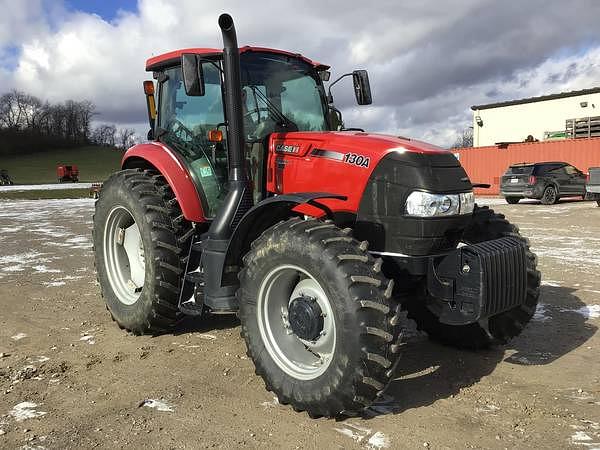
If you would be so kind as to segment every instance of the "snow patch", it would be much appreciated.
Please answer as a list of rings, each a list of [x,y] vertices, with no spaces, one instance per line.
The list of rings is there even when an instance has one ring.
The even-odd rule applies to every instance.
[[[45,356],[41,355],[43,356],[35,356],[27,358],[28,362],[33,363],[43,363],[49,361],[50,359],[49,357]]]
[[[360,444],[364,443],[366,449],[373,450],[384,448],[388,448],[390,445],[390,440],[385,434],[379,431],[372,433],[372,430],[349,422],[347,422],[345,428],[334,428],[334,430]]]
[[[383,433],[378,431],[372,435],[369,439],[367,443],[367,449],[375,449],[388,448],[390,444],[389,438]]]
[[[79,189],[90,189],[93,183],[78,183],[72,184],[62,183],[60,184],[52,184],[22,185],[18,185],[0,186],[0,192],[19,192],[37,190],[56,190]]]
[[[14,406],[12,410],[8,413],[18,422],[28,419],[40,417],[47,414],[46,412],[36,410],[39,405],[35,403],[25,401],[27,402],[22,402]]]
[[[279,402],[277,397],[275,396],[274,396],[272,401],[266,401],[261,403],[262,406],[266,408],[279,406]]]
[[[52,281],[50,282],[46,282],[42,283],[46,286],[51,287],[58,287],[66,285],[67,284],[63,281]]]
[[[560,312],[573,312],[579,314],[585,318],[586,320],[600,318],[600,305],[596,304],[594,305],[586,305],[581,307],[577,309],[561,309]]]
[[[161,400],[149,399],[147,399],[142,402],[140,406],[148,407],[151,408],[155,409],[159,411],[168,412],[174,412],[174,408],[172,406]]]
[[[45,265],[36,265],[31,267],[38,273],[61,273],[61,270],[55,269],[51,269],[49,268]]]
[[[532,318],[533,322],[534,321],[544,322],[551,319],[548,314],[548,311],[546,307],[543,303],[538,303],[536,310]]]
[[[95,339],[93,335],[84,335],[78,340],[86,342],[90,345],[96,344],[95,343]]]

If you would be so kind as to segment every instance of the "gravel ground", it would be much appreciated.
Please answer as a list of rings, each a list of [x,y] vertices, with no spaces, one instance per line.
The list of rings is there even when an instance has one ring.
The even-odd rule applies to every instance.
[[[530,238],[544,276],[541,301],[533,321],[522,335],[507,346],[481,352],[460,351],[434,344],[418,333],[412,334],[395,380],[383,400],[372,408],[369,419],[313,420],[278,403],[256,375],[241,340],[237,320],[225,317],[188,321],[172,334],[155,337],[135,337],[116,327],[105,310],[94,275],[91,236],[92,200],[0,201],[0,448],[49,449],[82,448],[257,448],[553,448],[600,449],[600,339],[596,332],[600,322],[600,209],[590,202],[567,202],[547,207],[536,203],[507,205],[500,199],[482,200],[520,226],[522,233]]]

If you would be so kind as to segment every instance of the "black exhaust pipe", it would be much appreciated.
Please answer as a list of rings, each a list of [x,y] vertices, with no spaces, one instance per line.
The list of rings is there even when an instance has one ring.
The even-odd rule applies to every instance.
[[[239,52],[235,28],[232,17],[228,14],[223,14],[219,17],[218,22],[222,32],[223,44],[224,99],[227,124],[227,140],[229,160],[229,186],[228,195],[212,223],[208,233],[211,239],[223,240],[229,238],[235,227],[245,212],[252,207],[252,197],[249,186],[245,164],[244,151],[245,142],[244,137]]]
[[[237,287],[223,280],[223,270],[230,237],[242,216],[253,206],[253,199],[247,175],[244,153],[245,140],[244,136],[239,51],[233,18],[228,14],[223,14],[217,19],[222,32],[223,46],[224,97],[227,126],[227,139],[229,162],[229,171],[228,194],[216,215],[207,233],[202,238],[202,249],[201,264],[205,279],[204,302],[214,313],[235,311],[237,307],[235,292]]]
[[[225,90],[225,104],[228,126],[228,139],[230,171],[230,181],[247,181],[243,158],[244,140],[243,119],[241,85],[240,66],[239,52],[235,28],[232,17],[228,14],[223,14],[219,17],[218,22],[222,32],[223,44],[223,63]]]

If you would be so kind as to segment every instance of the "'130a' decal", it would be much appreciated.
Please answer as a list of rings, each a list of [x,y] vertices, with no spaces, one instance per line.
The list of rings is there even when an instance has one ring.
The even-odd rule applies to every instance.
[[[353,153],[346,153],[344,156],[344,162],[355,165],[361,167],[368,168],[370,163],[370,158],[365,156]]]

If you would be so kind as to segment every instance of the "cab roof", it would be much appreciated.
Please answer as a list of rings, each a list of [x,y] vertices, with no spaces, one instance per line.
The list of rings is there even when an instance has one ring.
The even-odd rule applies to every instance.
[[[213,56],[220,56],[222,53],[222,49],[210,48],[187,48],[173,51],[149,58],[146,62],[146,71],[153,71],[176,64],[180,59],[182,54],[187,53],[192,53],[208,57]],[[240,53],[251,52],[250,51],[280,54],[298,58],[310,64],[318,70],[327,70],[329,66],[312,60],[298,53],[294,53],[282,50],[262,47],[249,46],[239,47]]]

